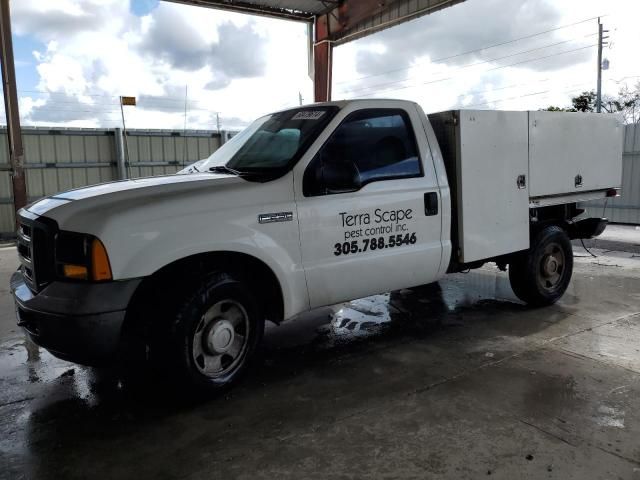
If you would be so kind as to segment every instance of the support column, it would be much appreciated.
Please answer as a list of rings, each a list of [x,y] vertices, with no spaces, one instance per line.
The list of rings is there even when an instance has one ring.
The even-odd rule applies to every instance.
[[[314,29],[314,53],[313,57],[314,65],[314,97],[316,102],[323,102],[331,100],[332,66],[332,45],[329,39],[328,16],[326,15],[315,18]]]
[[[123,180],[127,179],[127,172],[125,160],[124,140],[123,135],[123,130],[120,128],[114,128],[114,136],[116,159],[118,179]]]
[[[15,213],[27,204],[26,184],[23,167],[24,159],[24,152],[20,122],[12,41],[9,0],[0,0],[0,57],[7,128],[13,197]]]

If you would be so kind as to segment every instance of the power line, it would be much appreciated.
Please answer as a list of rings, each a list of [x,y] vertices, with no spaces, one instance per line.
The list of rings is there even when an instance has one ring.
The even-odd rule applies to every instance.
[[[17,91],[20,93],[31,93],[43,95],[59,95],[70,96],[65,92],[54,92],[34,90],[23,90],[21,89]],[[86,94],[77,94],[78,96],[97,97],[104,97],[117,99],[119,97],[114,95],[100,94]]]
[[[551,80],[549,77],[538,81],[515,84],[497,88],[465,92],[463,96],[497,91],[512,88],[531,85],[538,83],[547,82]],[[452,107],[453,109],[462,108],[467,108],[477,106],[486,105],[492,103],[521,98],[522,96],[516,96],[502,99],[498,99],[476,104],[465,105],[459,102],[456,106]],[[561,88],[591,85],[593,82],[582,82],[577,84],[567,85]],[[546,93],[553,93],[557,91],[553,89],[543,91],[532,94],[527,94],[523,96],[528,96]],[[640,78],[640,75],[636,76],[624,77],[625,78]],[[615,82],[615,80],[609,78],[606,80],[611,80]]]
[[[108,105],[119,106],[119,96],[104,94],[91,94],[79,93],[71,95],[65,92],[54,92],[30,90],[18,90],[19,93],[35,94],[43,96],[51,96],[78,97],[86,97],[111,99],[115,100],[112,102],[102,103],[100,104]],[[146,98],[142,97],[141,101],[144,102],[148,101],[157,102],[167,102],[180,104],[180,108],[183,108],[184,104],[184,98],[165,96],[167,97],[153,96],[149,96],[153,98]],[[205,104],[208,102],[201,100],[189,100],[190,103]]]
[[[597,16],[581,20],[573,23],[567,24],[543,31],[538,32],[524,36],[475,49],[431,60],[430,63],[434,63],[459,57],[466,55],[483,51],[539,36],[585,23],[598,18]],[[358,81],[363,79],[370,78],[409,69],[422,64],[415,64],[410,66],[386,71],[353,79],[336,82],[338,84]],[[64,92],[52,92],[32,90],[19,90],[19,93],[28,93],[42,95],[58,95],[69,96]],[[179,97],[168,97],[154,98],[153,101],[179,103],[182,107],[184,103],[184,99]],[[110,98],[116,100],[120,99],[117,95],[99,94],[83,94],[76,95],[79,96]],[[546,48],[568,42],[569,40],[539,48]],[[202,103],[204,101],[192,100],[193,103]],[[117,101],[108,105],[119,106]],[[602,15],[599,17],[605,17],[608,15]]]
[[[592,45],[584,46],[579,48],[568,50],[561,52],[536,58],[501,66],[486,70],[479,73],[484,73],[514,66],[526,63],[538,61],[558,56],[576,52],[597,46],[595,44]],[[390,89],[385,89],[374,93],[390,92],[411,88],[415,88],[424,85],[442,82],[445,81],[455,80],[457,78],[453,76],[438,79],[417,84],[401,86],[401,87]],[[363,98],[368,96],[369,94],[357,96],[351,98]]]
[[[82,108],[74,109],[68,109],[56,108],[52,106],[42,107],[35,107],[29,112],[53,112],[76,113],[82,113],[105,114],[109,115],[114,114],[120,114],[119,110],[102,110],[80,109]],[[26,117],[30,114],[25,114]]]
[[[567,85],[561,88],[573,87],[569,90],[565,90],[561,92],[557,92],[553,89],[550,89],[538,92],[532,92],[525,94],[504,98],[495,99],[480,103],[465,105],[459,103],[453,107],[453,109],[464,108],[469,108],[493,104],[494,103],[500,103],[511,100],[515,100],[523,98],[545,94],[560,93],[564,93],[576,91],[576,87],[586,85],[591,85],[592,82],[582,82],[577,84]]]
[[[58,105],[74,105],[104,107],[117,107],[119,103],[82,103],[79,99],[76,101],[63,101],[54,99],[47,99],[47,105],[53,104]],[[174,108],[179,111],[184,110],[184,100],[182,101],[182,105],[171,105],[169,106],[160,104],[156,104],[156,100],[150,101],[141,100],[143,101],[138,101],[137,106],[143,108],[158,108],[167,109]],[[197,102],[193,100],[189,100],[188,103],[190,109],[212,111],[206,107],[197,107],[192,105]],[[82,95],[77,96],[81,97]]]
[[[544,78],[546,79],[537,80],[533,82],[520,83],[499,87],[495,88],[491,88],[483,90],[478,90],[465,92],[465,96],[485,93],[499,91],[524,86],[540,83],[547,82],[551,80],[551,78]]]
[[[498,43],[476,49],[463,52],[435,59],[429,61],[429,63],[435,63],[486,50],[528,39],[581,24],[600,18],[597,16],[564,25],[547,30],[524,36]],[[352,82],[396,72],[409,69],[426,63],[425,61],[421,63],[412,65],[375,74],[364,76],[354,79],[336,82],[336,85],[343,83]],[[605,17],[608,15],[603,15],[599,17]]]
[[[511,54],[493,58],[456,67],[455,70],[459,70],[479,65],[486,64],[501,60],[508,58],[512,58],[516,56],[522,55],[568,43],[581,38],[588,38],[597,34],[590,34],[583,37],[576,37],[571,39],[558,42]],[[407,81],[407,79],[397,81],[370,85],[348,90],[342,90],[341,94],[363,91],[391,85],[399,84]]]
[[[629,75],[631,76],[626,76],[621,78],[617,80],[612,78],[608,78],[609,81],[613,81],[614,83],[619,84],[626,80],[636,78],[640,78],[640,75]]]
[[[77,112],[103,114],[120,113],[119,108],[106,108],[102,105],[88,104],[79,104],[76,102],[64,102],[54,101],[45,103],[41,106],[36,105],[31,108],[35,111]],[[184,107],[180,108],[169,108],[165,106],[158,106],[138,104],[138,110],[160,112],[170,114],[184,112]],[[221,113],[205,108],[198,108],[189,106],[189,111],[194,113],[201,112],[209,114]],[[75,108],[70,106],[75,106]]]
[[[569,50],[561,52],[554,54],[552,54],[534,59],[526,60],[507,65],[508,66],[502,66],[489,69],[484,72],[487,72],[497,70],[503,68],[514,66],[534,61],[550,58],[561,55],[575,52],[595,47],[598,44],[591,44],[593,45],[588,45],[574,49]]]

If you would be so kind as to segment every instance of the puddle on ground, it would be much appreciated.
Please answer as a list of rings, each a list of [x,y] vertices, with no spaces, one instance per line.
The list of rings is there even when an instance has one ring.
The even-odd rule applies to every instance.
[[[333,307],[329,316],[329,322],[318,327],[319,333],[332,338],[337,343],[347,343],[350,338],[356,341],[366,337],[386,334],[391,329],[411,331],[415,328],[438,325],[462,325],[461,316],[456,314],[469,308],[481,308],[487,305],[494,307],[501,305],[519,305],[511,290],[506,275],[496,275],[497,269],[486,269],[466,274],[451,275],[441,282],[403,290],[362,298]],[[314,314],[305,314],[306,319]]]
[[[452,327],[464,328],[467,316],[472,312],[474,320],[491,322],[505,313],[520,313],[525,308],[514,296],[510,289],[507,275],[493,267],[485,267],[466,274],[449,275],[439,283],[368,297],[310,312],[280,326],[270,325],[265,334],[265,368],[274,370],[277,377],[279,368],[302,368],[315,357],[320,361],[352,350],[358,346],[367,346],[400,336],[411,338],[427,337],[440,329]],[[92,405],[99,404],[101,398],[111,398],[120,394],[121,384],[110,374],[75,365],[56,358],[18,336],[0,345],[0,406],[27,398],[43,398],[43,392],[55,390],[55,398],[75,398]],[[577,292],[583,305],[587,302],[597,302],[607,298],[605,291],[638,291],[639,279],[615,277],[611,279],[602,274],[596,283],[592,277],[576,277],[567,295],[569,305]],[[495,331],[492,335],[493,344],[478,344],[478,353],[490,358],[500,350],[500,335],[526,335],[527,331],[514,329],[514,325],[506,322],[503,331]]]
[[[624,410],[617,409],[617,408],[605,405],[600,405],[597,410],[597,414],[595,415],[594,420],[597,425],[605,427],[620,428],[625,428],[625,414]]]
[[[370,332],[376,331],[383,325],[391,321],[391,311],[395,310],[389,303],[391,295],[389,292],[388,294],[376,295],[353,301],[340,308],[334,313],[330,325],[335,335],[365,335]]]

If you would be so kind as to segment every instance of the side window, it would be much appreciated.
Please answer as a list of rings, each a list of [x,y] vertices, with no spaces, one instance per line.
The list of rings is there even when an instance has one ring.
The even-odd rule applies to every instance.
[[[305,172],[303,183],[303,192],[305,196],[315,196],[356,191],[366,184],[375,181],[422,176],[422,168],[417,149],[415,137],[406,111],[395,109],[370,109],[355,112],[346,118],[322,147]]]

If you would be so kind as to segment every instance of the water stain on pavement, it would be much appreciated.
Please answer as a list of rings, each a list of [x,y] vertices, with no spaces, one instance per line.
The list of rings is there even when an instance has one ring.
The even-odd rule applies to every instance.
[[[505,414],[495,435],[527,437],[529,431],[513,433],[513,417],[539,432],[546,431],[578,448],[582,434],[577,415],[588,415],[590,425],[614,445],[610,450],[625,458],[640,457],[640,451],[616,446],[616,436],[638,432],[637,409],[629,414],[629,403],[640,387],[638,376],[626,370],[607,373],[609,380],[591,381],[590,366],[577,371],[570,366],[611,347],[597,337],[602,325],[629,333],[639,326],[632,314],[640,309],[640,299],[627,294],[640,291],[640,279],[632,276],[578,275],[561,303],[546,309],[528,309],[514,297],[505,275],[491,268],[451,276],[437,284],[368,297],[311,312],[283,325],[267,327],[261,361],[238,387],[213,399],[177,399],[152,384],[144,395],[128,391],[114,372],[81,367],[62,361],[17,335],[0,346],[0,454],[10,467],[0,477],[58,477],[81,478],[88,470],[90,452],[120,444],[117,459],[136,465],[137,454],[149,458],[154,446],[175,459],[172,466],[159,457],[155,468],[138,466],[142,476],[163,477],[162,469],[206,472],[212,465],[231,473],[242,456],[261,458],[252,442],[265,438],[264,455],[276,444],[303,443],[297,455],[313,454],[313,438],[331,439],[361,435],[364,449],[373,430],[346,431],[350,419],[381,408],[380,419],[398,416],[395,425],[406,425],[407,432],[430,430],[446,438],[466,424],[471,435],[467,449],[472,449],[478,418],[466,418],[476,409],[482,419],[486,409],[498,404]],[[450,475],[451,458],[433,445],[429,455],[412,463],[415,468]],[[108,465],[109,456],[93,460],[92,471],[118,476],[129,472]],[[522,460],[527,455],[544,458],[544,468],[553,463],[555,472],[563,470],[558,460],[520,450],[513,457]],[[558,343],[569,353],[555,354],[553,363],[545,349],[548,341]],[[441,403],[419,395],[436,389],[449,399]],[[386,412],[383,402],[395,399],[406,408]],[[442,410],[441,415],[426,422],[414,416]],[[181,450],[188,443],[194,451]]]

